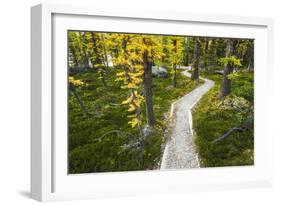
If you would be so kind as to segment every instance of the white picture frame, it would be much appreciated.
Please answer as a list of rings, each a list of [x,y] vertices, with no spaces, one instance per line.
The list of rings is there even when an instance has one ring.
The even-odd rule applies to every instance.
[[[266,111],[270,103],[266,98],[261,98],[261,94],[268,94],[263,85],[267,84],[267,88],[270,92],[271,84],[270,80],[273,75],[273,31],[273,20],[268,18],[228,16],[220,15],[210,15],[183,13],[168,13],[160,12],[116,10],[107,8],[95,8],[91,7],[51,4],[41,4],[31,8],[31,48],[32,52],[31,67],[31,77],[32,81],[31,92],[32,97],[31,102],[31,197],[37,200],[44,201],[78,199],[142,194],[199,191],[205,191],[217,189],[233,189],[253,187],[265,187],[272,186],[273,174],[273,137],[269,130],[269,123]],[[255,165],[243,167],[208,168],[184,170],[158,171],[123,172],[107,174],[68,175],[66,169],[67,161],[66,157],[67,147],[65,143],[65,125],[67,121],[63,112],[65,85],[60,83],[66,78],[64,69],[54,69],[60,66],[65,67],[66,55],[65,38],[64,34],[67,29],[95,29],[95,25],[97,30],[123,32],[135,32],[165,34],[181,34],[192,35],[253,38],[257,39],[255,46],[255,69],[257,68],[255,78]],[[188,25],[191,30],[185,29],[184,25]],[[267,68],[263,70],[258,68]]]

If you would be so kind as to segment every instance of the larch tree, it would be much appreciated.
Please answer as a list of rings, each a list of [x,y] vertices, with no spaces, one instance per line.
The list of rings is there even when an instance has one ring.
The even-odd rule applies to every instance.
[[[115,34],[110,37],[116,42],[113,45],[118,48],[115,54],[114,60],[115,64],[124,69],[117,74],[117,81],[122,81],[122,89],[128,89],[130,93],[129,97],[122,103],[128,105],[129,109],[127,110],[131,113],[128,117],[131,119],[128,123],[132,125],[132,127],[141,126],[142,115],[141,114],[141,106],[144,101],[145,103],[146,117],[147,121],[147,125],[153,126],[155,122],[152,97],[153,97],[152,90],[152,66],[154,61],[161,59],[162,50],[161,45],[161,38],[149,35],[119,34]],[[140,89],[143,85],[143,91],[144,97],[140,93]]]
[[[117,58],[114,58],[115,64],[122,68],[122,69],[117,75],[116,81],[121,81],[122,83],[121,88],[129,91],[129,97],[121,103],[128,106],[128,111],[131,114],[127,116],[130,119],[128,123],[133,127],[137,126],[140,127],[141,125],[142,119],[141,106],[143,102],[144,98],[139,92],[140,86],[143,80],[142,79],[143,73],[143,69],[140,63],[142,59],[140,55],[138,55],[138,51],[134,45],[134,35],[126,34],[116,34],[112,36],[117,44],[113,45],[118,49],[118,56],[114,56]]]
[[[152,87],[152,66],[154,61],[159,60],[162,58],[161,36],[144,35],[140,35],[142,36],[137,35],[136,37],[137,41],[136,45],[139,50],[139,54],[142,56],[143,76],[143,82],[145,101],[146,113],[146,117],[148,126],[153,126],[155,122],[153,107],[153,103],[152,96],[153,98]]]
[[[200,41],[199,37],[195,37],[194,49],[193,64],[193,71],[191,77],[192,80],[197,80],[199,77],[199,68],[200,52]]]

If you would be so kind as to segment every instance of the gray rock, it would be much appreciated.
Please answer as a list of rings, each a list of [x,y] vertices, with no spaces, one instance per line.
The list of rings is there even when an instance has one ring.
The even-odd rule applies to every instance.
[[[149,125],[145,125],[144,127],[143,125],[142,132],[144,136],[145,137],[150,135],[152,131],[152,129]]]
[[[157,66],[152,66],[152,74],[156,76],[161,77],[163,78],[168,77],[168,73],[167,69],[163,68],[165,67]]]

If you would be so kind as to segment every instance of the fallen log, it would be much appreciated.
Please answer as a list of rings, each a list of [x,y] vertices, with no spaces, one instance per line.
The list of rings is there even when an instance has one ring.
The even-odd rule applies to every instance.
[[[224,71],[222,70],[215,70],[214,73],[222,75],[224,74]]]
[[[213,144],[223,139],[224,139],[234,132],[236,131],[241,132],[243,132],[247,130],[244,128],[238,127],[234,127],[229,130],[224,134],[218,138],[212,141],[212,145]]]
[[[132,137],[131,133],[119,130],[111,130],[107,132],[100,137],[99,138],[90,140],[88,143],[92,143],[99,142],[108,135],[111,134],[116,133],[114,134],[121,135],[119,134],[124,135],[126,135],[130,137]]]

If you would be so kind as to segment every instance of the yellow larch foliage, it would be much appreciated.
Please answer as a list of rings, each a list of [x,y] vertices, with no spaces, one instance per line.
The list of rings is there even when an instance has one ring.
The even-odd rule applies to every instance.
[[[84,84],[84,82],[80,80],[77,79],[77,81],[74,77],[70,76],[69,76],[68,80],[70,84],[74,85],[75,86],[80,86]]]
[[[162,55],[161,40],[161,36],[146,35],[132,34],[111,34],[110,37],[114,43],[111,43],[112,48],[111,50],[115,49],[113,60],[114,64],[124,69],[122,71],[117,73],[116,81],[120,81],[122,83],[121,88],[123,89],[127,89],[130,93],[129,97],[121,103],[128,106],[128,112],[133,113],[127,117],[131,120],[128,123],[133,127],[141,125],[141,121],[142,117],[141,112],[141,106],[144,101],[144,97],[138,92],[142,83],[143,79],[144,69],[144,53],[146,53],[149,59],[152,63],[155,60],[160,59]]]

